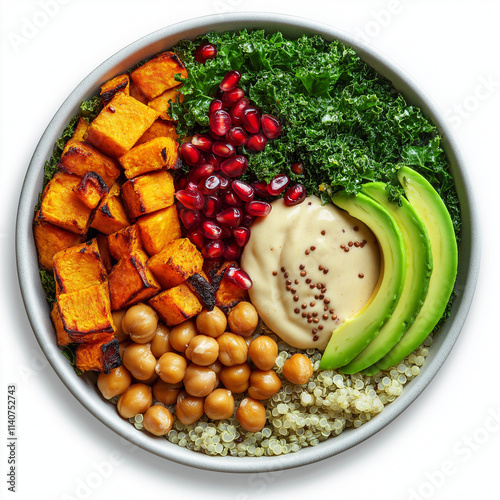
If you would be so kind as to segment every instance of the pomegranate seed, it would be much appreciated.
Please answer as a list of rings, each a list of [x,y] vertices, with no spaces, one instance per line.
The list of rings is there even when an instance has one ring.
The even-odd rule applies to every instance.
[[[210,176],[200,182],[199,187],[200,192],[205,195],[210,195],[217,194],[219,190],[220,184],[220,180],[218,176],[214,175],[210,175]]]
[[[214,59],[217,54],[217,50],[214,44],[208,43],[204,43],[197,47],[195,54],[195,58],[199,63],[204,64],[208,60]]]
[[[220,212],[216,216],[216,220],[222,225],[231,227],[235,227],[239,226],[242,216],[242,212],[239,208],[235,207],[230,207]]]
[[[242,175],[246,171],[248,162],[245,156],[239,155],[234,155],[221,163],[220,167],[221,171],[230,177],[238,177]]]
[[[192,210],[198,210],[202,208],[204,204],[204,196],[198,191],[184,189],[184,190],[177,191],[175,195],[178,201],[185,207]]]
[[[237,101],[244,97],[244,91],[240,88],[238,87],[230,91],[224,92],[222,93],[221,100],[226,107],[230,107],[234,105]]]
[[[241,257],[242,249],[234,240],[230,239],[230,240],[225,241],[225,248],[223,256],[224,258],[225,259],[230,261],[237,260]]]
[[[258,196],[265,197],[270,197],[270,195],[267,189],[267,183],[263,180],[259,181],[257,181],[252,183],[252,187],[254,188],[255,192]]]
[[[221,100],[219,99],[213,99],[210,103],[208,112],[209,116],[213,114],[215,111],[223,109],[224,106]]]
[[[267,144],[267,137],[261,132],[257,132],[259,133],[253,134],[248,138],[246,145],[246,147],[251,150],[259,152],[264,150]]]
[[[270,182],[267,187],[269,194],[273,196],[276,196],[282,193],[286,188],[289,183],[289,179],[287,175],[283,174],[279,174],[273,178]]]
[[[282,130],[282,125],[280,121],[272,115],[268,114],[263,114],[261,118],[261,122],[262,130],[268,139],[275,139],[281,134]]]
[[[231,156],[236,152],[235,148],[231,143],[222,141],[215,141],[212,146],[212,150],[214,154],[222,157],[227,158]]]
[[[289,206],[293,206],[302,203],[306,197],[306,190],[302,184],[296,184],[287,189],[284,196],[284,201],[285,205]]]
[[[254,200],[247,203],[245,207],[246,211],[251,215],[257,216],[259,217],[268,215],[271,211],[272,207],[268,202],[262,201]]]
[[[199,191],[198,187],[198,183],[191,181],[193,180],[188,180],[188,181],[184,189],[187,191],[193,192],[197,192]]]
[[[239,268],[235,266],[231,266],[225,269],[224,277],[241,288],[246,290],[252,287],[253,284],[252,281],[246,272]]]
[[[231,184],[232,189],[237,196],[243,201],[247,202],[253,200],[255,193],[254,188],[248,184],[240,180],[233,180]]]
[[[191,143],[198,149],[205,152],[210,152],[212,148],[213,139],[207,134],[196,134],[191,138]]]
[[[216,156],[211,151],[209,152],[203,152],[202,154],[204,162],[207,163],[211,164],[214,168],[214,170],[219,170],[220,166],[221,158]]]
[[[221,192],[225,192],[229,190],[230,188],[230,181],[226,175],[220,172],[216,174],[219,178],[220,182],[220,186],[219,191]]]
[[[219,240],[212,240],[203,247],[202,253],[205,258],[217,258],[222,257],[224,252],[225,246],[223,241]]]
[[[232,232],[234,239],[238,246],[243,247],[246,245],[249,239],[250,235],[250,230],[246,227],[236,227],[238,228],[234,228]]]
[[[242,115],[244,111],[249,105],[249,100],[245,97],[243,97],[236,102],[232,108],[230,112],[231,117],[233,124],[238,125],[242,123]]]
[[[199,163],[202,159],[201,153],[193,144],[189,142],[184,142],[180,147],[180,153],[183,159],[188,165],[193,166]]]
[[[236,195],[234,191],[230,190],[228,190],[228,191],[222,194],[221,196],[223,204],[230,207],[242,207],[243,203],[241,199]]]
[[[291,170],[294,174],[299,175],[303,175],[305,170],[304,166],[302,163],[298,162],[291,165]]]
[[[247,227],[251,226],[251,225],[255,219],[255,216],[253,216],[247,213],[246,212],[242,219],[241,224],[242,226]]]
[[[210,115],[210,130],[218,136],[224,136],[230,128],[231,124],[231,118],[228,112],[222,109],[219,109]]]
[[[201,233],[207,238],[214,240],[216,240],[220,238],[222,231],[220,227],[212,220],[206,220],[201,223],[200,228]]]
[[[259,110],[252,106],[250,106],[245,108],[242,114],[242,123],[244,127],[249,133],[254,134],[260,131],[261,125],[261,118]]]
[[[201,218],[199,212],[187,209],[183,207],[179,211],[179,216],[184,227],[189,231],[195,229],[201,223]]]
[[[185,189],[186,186],[188,182],[188,178],[186,175],[182,174],[175,177],[174,182],[175,189],[176,191],[180,190]]]
[[[203,248],[205,244],[205,239],[201,232],[197,229],[190,231],[187,235],[188,239],[199,249]]]
[[[212,174],[215,170],[214,166],[209,163],[203,163],[190,169],[188,176],[189,180],[195,183],[199,183],[201,181],[205,179]]]
[[[228,92],[236,88],[240,81],[241,77],[241,73],[235,70],[232,70],[227,72],[225,76],[222,79],[219,85],[220,90],[224,92]]]
[[[245,145],[248,139],[248,135],[246,131],[242,127],[236,126],[232,126],[228,131],[225,136],[228,141],[234,146],[240,146]]]
[[[226,240],[232,237],[232,233],[231,228],[227,226],[222,225],[220,226],[222,231],[221,235],[221,239]]]
[[[222,204],[221,200],[217,197],[208,195],[206,198],[205,207],[204,205],[203,212],[207,218],[214,218],[219,211]]]

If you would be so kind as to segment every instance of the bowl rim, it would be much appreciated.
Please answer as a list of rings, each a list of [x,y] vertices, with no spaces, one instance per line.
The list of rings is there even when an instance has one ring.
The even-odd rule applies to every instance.
[[[182,464],[201,469],[224,472],[264,472],[288,469],[313,463],[331,457],[359,444],[385,427],[406,409],[421,393],[434,377],[451,351],[460,333],[472,302],[479,272],[480,251],[477,209],[470,186],[467,162],[451,128],[433,101],[409,74],[387,56],[356,37],[335,27],[301,17],[275,13],[242,12],[202,16],[172,24],[149,34],[129,44],[104,61],[83,79],[62,104],[49,123],[36,147],[26,173],[19,200],[16,224],[16,260],[19,284],[27,315],[40,347],[58,376],[68,389],[90,413],[123,438],[158,456]],[[409,383],[396,401],[386,406],[381,413],[357,429],[350,429],[313,447],[304,448],[297,452],[273,457],[215,457],[193,451],[174,445],[164,438],[157,438],[136,430],[129,422],[119,417],[113,407],[95,391],[89,390],[90,385],[86,377],[78,377],[57,346],[46,300],[40,283],[32,227],[34,209],[42,184],[44,163],[50,157],[55,142],[83,100],[96,94],[101,83],[143,59],[168,48],[183,38],[193,38],[208,31],[237,30],[244,28],[251,29],[256,28],[293,34],[318,34],[328,39],[337,39],[354,49],[363,60],[391,81],[410,103],[416,103],[438,128],[443,138],[443,147],[450,161],[450,169],[456,185],[462,212],[462,236],[459,246],[459,266],[456,289],[457,293],[450,316],[437,335],[427,360],[418,377]]]

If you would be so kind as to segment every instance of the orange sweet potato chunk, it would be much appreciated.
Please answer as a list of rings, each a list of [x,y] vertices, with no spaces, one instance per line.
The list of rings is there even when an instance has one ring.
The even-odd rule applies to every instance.
[[[58,303],[54,303],[53,307],[51,311],[51,318],[55,328],[57,337],[57,344],[60,346],[64,346],[69,345],[72,341],[67,332],[64,328],[59,311]]]
[[[183,103],[183,96],[180,92],[180,85],[171,89],[167,90],[152,100],[148,102],[148,106],[154,109],[160,113],[160,118],[169,121],[173,121],[173,118],[170,117],[169,111],[171,103],[172,102],[180,101],[178,102]]]
[[[158,137],[170,137],[175,140],[179,138],[176,129],[177,126],[176,123],[162,120],[158,118],[151,126],[139,139],[135,145],[136,146],[142,144]]]
[[[126,227],[117,232],[108,235],[107,242],[109,251],[112,257],[118,261],[127,254],[137,249],[142,249],[142,244],[140,234],[137,226],[135,224]]]
[[[144,215],[138,218],[135,225],[138,227],[143,246],[148,255],[152,256],[160,252],[165,246],[169,242],[181,237],[181,228],[176,206],[172,206],[159,210],[150,214]]]
[[[107,373],[121,365],[121,359],[119,351],[119,343],[113,334],[108,334],[97,340],[92,342],[88,342],[78,345],[76,349],[76,367],[82,372],[94,371],[98,372]]]
[[[75,127],[75,130],[71,138],[67,142],[61,154],[62,157],[72,145],[76,142],[80,142],[84,141],[84,137],[88,128],[89,124],[85,118],[81,117],[78,121]]]
[[[76,189],[76,193],[79,198],[85,205],[91,209],[96,208],[102,198],[108,191],[108,187],[99,174],[91,171],[84,175]]]
[[[117,92],[123,92],[127,95],[131,94],[130,93],[130,78],[128,74],[121,74],[104,83],[100,89],[100,93],[101,99],[104,105],[108,104],[110,102]]]
[[[118,185],[114,184],[106,195],[102,199],[94,213],[94,215],[90,226],[100,232],[108,235],[118,231],[130,225],[130,222],[120,197],[120,189]]]

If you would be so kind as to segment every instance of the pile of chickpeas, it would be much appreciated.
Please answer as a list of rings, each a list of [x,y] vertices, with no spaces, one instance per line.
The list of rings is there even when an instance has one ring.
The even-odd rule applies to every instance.
[[[98,374],[97,386],[106,399],[117,398],[117,410],[122,417],[128,419],[143,414],[143,428],[157,436],[165,436],[172,428],[175,418],[185,425],[193,424],[204,415],[214,421],[235,417],[244,430],[256,433],[265,427],[267,421],[265,402],[281,389],[282,380],[273,369],[278,353],[278,344],[268,335],[255,335],[259,320],[256,309],[250,302],[241,301],[226,314],[217,306],[212,311],[204,310],[194,318],[169,328],[159,321],[156,311],[146,304],[139,303],[126,310],[112,313],[120,346],[122,365],[106,374]],[[282,368],[282,375],[291,383],[299,385],[306,384],[314,372],[310,359],[298,353],[287,360]],[[233,394],[244,395],[237,406]]]

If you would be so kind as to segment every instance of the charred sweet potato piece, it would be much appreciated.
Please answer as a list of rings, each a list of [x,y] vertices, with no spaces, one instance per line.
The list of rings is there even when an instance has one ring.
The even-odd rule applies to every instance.
[[[76,367],[82,372],[94,371],[108,373],[113,369],[121,365],[121,359],[119,351],[119,343],[112,333],[105,336],[93,342],[88,342],[78,345],[76,349]]]
[[[81,179],[79,176],[74,175],[63,172],[57,172],[46,186],[42,195],[42,200],[40,208],[37,215],[37,220],[50,223],[74,233],[82,235],[86,234],[88,229],[91,215],[91,211],[79,198],[75,192]]]
[[[57,299],[57,303],[60,325],[72,342],[79,343],[93,341],[101,338],[103,333],[114,333],[114,326],[111,313],[109,287],[107,282],[102,283],[65,294],[60,294]],[[64,338],[64,334],[58,332],[58,338]]]
[[[107,235],[101,233],[96,234],[96,239],[103,264],[108,274],[110,272],[113,266],[112,261],[111,254],[110,254],[107,242]]]
[[[155,296],[149,300],[148,304],[155,309],[161,319],[169,326],[178,324],[198,314],[203,309],[202,305],[186,284],[183,283],[179,285],[164,291]]]
[[[125,154],[137,141],[158,117],[159,113],[151,108],[132,97],[127,95],[123,92],[117,92],[111,101],[106,105],[92,122],[87,130],[85,137],[86,141],[106,155],[117,158]]]
[[[150,101],[148,102],[148,106],[154,109],[160,113],[160,118],[169,121],[173,121],[169,114],[171,102],[179,101],[181,104],[183,101],[183,96],[180,92],[180,85],[164,92]]]
[[[77,244],[82,241],[82,236],[71,232],[49,223],[38,220],[38,216],[36,216],[34,221],[33,228],[34,235],[38,256],[38,262],[41,267],[48,270],[53,270],[53,257],[56,253],[69,247]]]
[[[127,95],[129,95],[129,90],[130,78],[128,74],[121,74],[104,83],[100,89],[100,93],[101,99],[104,105],[108,104],[110,102],[117,92],[123,92]]]
[[[164,290],[178,285],[194,274],[198,273],[202,270],[203,262],[203,256],[193,243],[188,238],[179,238],[166,244],[161,252],[151,257],[148,261],[148,266]]]
[[[70,293],[94,285],[102,283],[106,280],[107,276],[106,270],[102,262],[96,238],[87,242],[72,246],[55,254],[53,261],[53,269],[56,286],[56,296],[65,293]]]
[[[158,118],[151,126],[139,139],[135,145],[136,146],[144,143],[156,138],[161,137],[170,137],[175,140],[179,138],[176,129],[177,126],[176,123],[162,120]]]
[[[233,307],[239,302],[244,300],[248,300],[248,294],[247,290],[242,289],[224,277],[225,269],[232,265],[239,265],[233,261],[225,261],[222,265],[213,279],[212,284],[217,287],[215,295],[216,301],[216,305],[224,311],[226,312]]]
[[[131,73],[131,78],[149,100],[153,99],[172,87],[179,85],[179,81],[174,78],[178,74],[183,78],[187,78],[187,71],[184,65],[175,53],[168,51],[162,53],[143,64]]]
[[[112,310],[114,311],[128,307],[136,303],[147,300],[160,291],[160,286],[147,265],[147,255],[141,250],[136,250],[124,256],[113,268],[108,277]]]
[[[85,205],[91,209],[96,208],[102,198],[108,191],[108,187],[99,174],[92,171],[85,173],[76,190],[76,194]]]
[[[140,102],[147,105],[148,99],[142,92],[132,79],[130,82],[129,88],[130,96],[134,98]]]
[[[181,228],[176,206],[171,206],[143,216],[139,217],[135,223],[139,230],[141,240],[144,248],[147,253],[152,256],[160,252],[165,246],[169,242],[181,237]]]
[[[72,341],[67,332],[64,328],[59,311],[58,303],[54,303],[51,312],[51,318],[55,328],[57,337],[57,344],[60,346],[64,346],[68,345],[72,343]]]
[[[132,219],[173,205],[175,189],[172,175],[166,171],[159,171],[138,176],[125,182],[122,187],[122,196],[127,212]]]
[[[124,170],[125,175],[129,180],[139,175],[164,169],[177,169],[180,164],[177,142],[171,137],[158,137],[134,147],[118,159]]]
[[[75,127],[75,131],[74,131],[72,136],[67,142],[61,154],[62,157],[72,145],[76,142],[82,142],[83,140],[89,125],[85,118],[81,117],[78,121]]]
[[[118,231],[130,225],[130,222],[127,215],[120,197],[120,187],[115,183],[110,189],[108,193],[104,196],[96,209],[91,223],[91,227],[103,233],[108,235]]]
[[[118,261],[127,254],[137,249],[142,249],[142,245],[139,231],[136,225],[128,226],[115,233],[108,235],[107,239],[109,251],[112,257]]]
[[[208,279],[208,277],[202,270],[200,273],[196,273],[191,276],[186,280],[186,284],[190,289],[196,296],[205,309],[211,311],[215,306],[216,299],[215,298],[215,290],[214,288]]]

